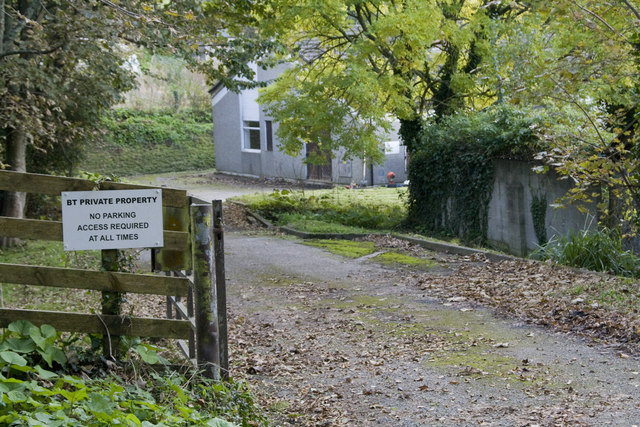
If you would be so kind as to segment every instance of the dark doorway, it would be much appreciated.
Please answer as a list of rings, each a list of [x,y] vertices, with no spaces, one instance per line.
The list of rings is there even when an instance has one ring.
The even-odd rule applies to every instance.
[[[332,181],[332,157],[330,151],[321,152],[317,144],[313,143],[306,144],[307,159],[312,157],[316,160],[321,157],[325,162],[322,164],[317,164],[307,163],[307,179],[315,180]]]

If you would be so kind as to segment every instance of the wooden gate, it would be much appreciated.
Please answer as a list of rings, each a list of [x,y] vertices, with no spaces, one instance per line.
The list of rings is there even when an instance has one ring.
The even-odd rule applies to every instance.
[[[92,290],[114,295],[125,292],[167,296],[167,319],[147,318],[110,314],[109,307],[101,306],[99,314],[93,314],[0,308],[0,327],[5,327],[14,320],[25,319],[37,325],[48,324],[61,331],[102,334],[106,356],[112,356],[119,336],[155,337],[175,339],[180,349],[210,377],[228,379],[228,368],[226,322],[226,304],[221,201],[209,203],[188,196],[184,190],[162,188],[164,248],[152,252],[152,270],[159,274],[135,274],[112,271],[93,271],[77,269],[9,264],[0,264],[0,282],[17,284]],[[107,181],[98,184],[88,180],[0,170],[0,190],[60,196],[64,191],[115,190],[156,188]],[[62,241],[62,222],[0,217],[0,236],[28,239]],[[103,270],[112,270],[107,260],[113,257],[115,250],[102,250]]]

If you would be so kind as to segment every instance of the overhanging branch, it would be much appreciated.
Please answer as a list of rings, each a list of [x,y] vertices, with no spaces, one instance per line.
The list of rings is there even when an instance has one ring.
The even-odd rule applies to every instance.
[[[62,44],[46,50],[21,50],[5,52],[0,55],[0,59],[3,59],[8,56],[19,55],[44,55],[52,53],[62,48]]]

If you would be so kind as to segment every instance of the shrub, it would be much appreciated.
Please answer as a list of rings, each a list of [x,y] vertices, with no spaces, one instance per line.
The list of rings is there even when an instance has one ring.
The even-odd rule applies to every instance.
[[[573,232],[566,236],[552,238],[548,243],[540,247],[530,255],[533,259],[550,260],[559,264],[580,268],[584,268],[595,271],[612,272],[618,275],[636,277],[640,276],[640,259],[631,253],[622,249],[622,239],[618,233],[605,229],[599,230],[585,230]]]
[[[193,374],[188,377],[169,370],[157,372],[140,365],[128,382],[128,376],[102,372],[102,379],[86,374],[81,377],[72,375],[68,372],[73,364],[65,353],[65,345],[60,340],[60,334],[48,325],[37,327],[25,320],[11,323],[0,339],[0,425],[102,426],[119,425],[214,426],[223,427],[232,426],[227,420],[242,425],[266,425],[267,421],[254,405],[253,398],[244,383],[221,383]],[[133,340],[132,350],[145,361],[157,361],[152,347]],[[98,358],[94,356],[93,364],[100,364]]]

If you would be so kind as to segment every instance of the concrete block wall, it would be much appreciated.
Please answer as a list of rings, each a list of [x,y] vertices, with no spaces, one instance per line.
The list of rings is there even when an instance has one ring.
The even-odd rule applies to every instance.
[[[559,208],[551,206],[567,193],[572,186],[570,180],[563,180],[551,170],[546,174],[535,173],[532,169],[535,165],[529,162],[510,160],[498,160],[495,165],[493,194],[488,211],[488,238],[489,244],[499,249],[518,256],[525,256],[543,242],[538,242],[535,231],[532,210],[533,197],[546,197],[547,202],[545,226],[548,240],[555,235],[565,235],[571,231],[597,226],[597,213],[595,205],[589,206],[589,214],[582,213],[574,206]]]

